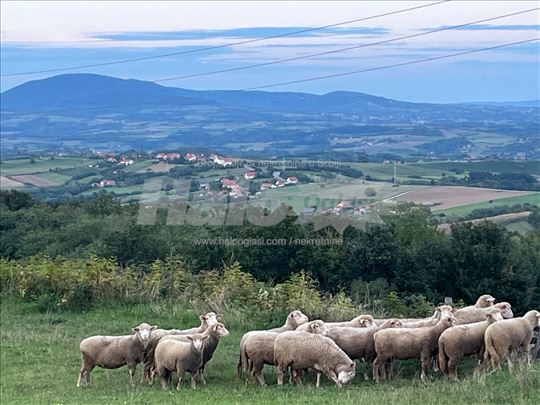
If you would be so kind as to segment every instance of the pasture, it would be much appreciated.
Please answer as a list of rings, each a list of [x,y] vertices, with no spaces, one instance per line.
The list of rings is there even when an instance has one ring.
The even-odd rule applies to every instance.
[[[504,172],[508,172],[540,176],[540,163],[537,161],[529,161],[497,160],[487,161],[465,162],[461,161],[457,162],[434,162],[418,163],[412,164],[412,166],[425,169],[430,169],[440,171],[450,171],[453,169],[458,169],[466,171],[486,171],[499,173]]]
[[[458,206],[437,211],[439,213],[443,213],[449,216],[453,215],[460,216],[466,215],[475,209],[488,208],[496,206],[502,206],[506,205],[511,206],[515,204],[522,204],[526,203],[538,205],[540,204],[540,193],[529,193],[521,195],[490,200],[493,202],[486,201]]]
[[[439,186],[435,187],[428,187],[405,193],[396,198],[397,201],[405,201],[432,206],[432,210],[436,211],[449,208],[465,206],[491,200],[506,199],[513,197],[522,197],[533,194],[538,196],[538,193],[533,193],[526,191],[514,191],[455,186]]]
[[[46,158],[35,158],[33,163],[31,163],[30,159],[17,159],[1,161],[0,170],[3,176],[15,175],[32,174],[47,172],[51,169],[58,168],[64,169],[71,168],[84,167],[97,161],[95,160],[78,157],[55,157],[54,159]]]
[[[105,370],[97,368],[92,374],[92,382],[89,387],[77,388],[76,383],[80,365],[78,343],[84,337],[95,334],[127,334],[130,328],[143,321],[158,324],[162,327],[190,327],[198,324],[195,313],[175,305],[156,304],[107,307],[99,307],[82,314],[62,313],[39,314],[25,304],[4,299],[1,308],[1,404],[65,404],[69,403],[86,404],[146,404],[155,403],[178,404],[282,404],[286,403],[305,404],[471,404],[482,403],[531,404],[540,402],[540,364],[528,369],[521,368],[510,374],[506,371],[489,375],[472,376],[470,362],[459,370],[464,377],[459,382],[445,381],[438,372],[433,374],[429,382],[421,383],[418,377],[418,365],[416,361],[404,362],[396,366],[397,375],[392,382],[376,384],[361,377],[362,366],[353,382],[339,389],[324,377],[321,388],[316,389],[310,379],[302,386],[275,386],[274,369],[266,368],[267,387],[261,387],[252,383],[236,381],[235,372],[239,340],[244,331],[263,326],[233,313],[225,313],[224,322],[232,335],[222,339],[215,355],[207,367],[207,385],[192,390],[186,382],[182,391],[163,391],[158,386],[138,385],[134,388],[130,388],[127,369]],[[141,368],[140,364],[136,374],[140,378]]]

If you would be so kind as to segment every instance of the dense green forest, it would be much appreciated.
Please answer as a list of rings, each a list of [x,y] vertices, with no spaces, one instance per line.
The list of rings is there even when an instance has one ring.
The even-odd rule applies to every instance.
[[[22,261],[37,255],[45,255],[50,258],[83,259],[94,257],[113,259],[120,267],[137,266],[139,273],[148,273],[155,260],[165,260],[171,256],[180,257],[192,273],[196,274],[209,269],[220,269],[225,264],[234,262],[258,281],[270,283],[281,283],[302,272],[311,275],[322,291],[334,293],[342,291],[353,296],[358,290],[373,289],[381,293],[396,291],[402,298],[420,294],[435,304],[447,296],[470,303],[480,294],[488,292],[499,298],[513,303],[518,311],[529,309],[540,300],[540,233],[536,231],[523,235],[510,232],[495,224],[489,223],[453,225],[450,235],[436,231],[436,223],[426,208],[403,205],[396,214],[384,217],[384,223],[370,225],[364,229],[348,228],[341,235],[331,228],[314,231],[312,224],[300,222],[296,216],[290,216],[277,225],[261,227],[248,224],[240,226],[165,226],[166,212],[159,212],[156,225],[136,225],[139,205],[123,205],[106,193],[93,200],[53,205],[34,200],[26,194],[14,191],[1,194],[1,255],[4,259]],[[294,239],[342,238],[342,244],[318,245],[243,246],[228,244],[201,245],[195,241],[210,238],[235,238]],[[536,210],[531,216],[530,223],[538,225]]]

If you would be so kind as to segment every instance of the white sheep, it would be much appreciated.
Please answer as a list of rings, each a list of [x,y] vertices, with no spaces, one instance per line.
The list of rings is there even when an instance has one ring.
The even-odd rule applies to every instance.
[[[487,329],[484,337],[485,351],[484,358],[486,363],[491,365],[493,369],[501,369],[500,363],[504,356],[508,354],[508,363],[510,368],[514,367],[510,356],[514,351],[521,347],[525,354],[527,360],[530,364],[530,349],[529,345],[532,338],[533,329],[540,326],[540,311],[533,310],[526,313],[523,317],[503,320],[490,325]]]
[[[178,373],[178,381],[176,389],[180,390],[185,372],[191,372],[191,388],[196,389],[196,376],[200,369],[203,361],[203,353],[205,341],[209,335],[204,336],[199,334],[186,336],[190,343],[188,343],[172,339],[165,339],[159,342],[156,348],[155,353],[156,372],[160,377],[162,389],[166,389],[170,385],[171,377],[171,373],[175,371]]]
[[[435,326],[415,328],[390,328],[378,331],[374,335],[375,348],[377,355],[373,367],[373,371],[374,377],[377,381],[381,378],[386,379],[386,362],[395,359],[405,360],[408,359],[421,359],[421,379],[425,381],[431,358],[436,355],[438,347],[438,339],[444,330],[457,324],[457,320],[452,316],[444,316]]]
[[[283,375],[286,369],[291,369],[293,377],[298,382],[298,372],[302,370],[313,369],[317,372],[317,381],[316,386],[320,387],[320,375],[323,373],[340,387],[350,381],[355,375],[356,364],[349,358],[343,350],[339,348],[333,340],[324,336],[316,334],[304,332],[291,331],[279,334],[276,339],[274,345],[274,355],[278,384],[283,385]]]
[[[90,384],[90,372],[97,366],[108,369],[115,369],[127,365],[129,372],[131,385],[135,386],[134,377],[137,364],[143,360],[144,352],[153,332],[157,327],[156,325],[152,326],[146,323],[142,324],[132,329],[133,334],[126,336],[94,336],[84,339],[79,346],[82,358],[82,364],[77,384],[78,387]]]

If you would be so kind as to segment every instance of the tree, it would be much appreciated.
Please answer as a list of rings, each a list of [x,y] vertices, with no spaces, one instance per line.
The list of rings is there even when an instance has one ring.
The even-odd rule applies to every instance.
[[[368,197],[375,197],[377,193],[375,189],[371,187],[368,187],[364,192],[364,194]]]

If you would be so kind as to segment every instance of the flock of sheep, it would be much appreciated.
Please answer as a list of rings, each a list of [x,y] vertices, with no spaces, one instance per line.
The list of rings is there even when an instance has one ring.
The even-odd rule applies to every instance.
[[[393,359],[417,359],[421,360],[421,379],[425,380],[430,367],[439,368],[448,377],[457,379],[457,365],[466,356],[477,355],[477,370],[500,370],[502,358],[508,357],[509,367],[513,367],[513,359],[519,350],[523,350],[526,361],[530,363],[529,346],[535,328],[540,326],[540,312],[533,309],[520,318],[514,318],[510,303],[504,302],[495,304],[495,299],[489,295],[482,295],[474,305],[459,309],[445,305],[438,307],[430,318],[418,319],[375,319],[370,315],[361,315],[347,322],[324,322],[320,320],[310,321],[299,309],[289,314],[284,325],[273,329],[247,332],[241,339],[237,373],[239,380],[245,372],[252,378],[256,378],[261,385],[265,385],[263,365],[275,365],[278,385],[283,384],[284,373],[289,372],[289,383],[301,384],[301,376],[310,370],[316,372],[316,386],[320,386],[320,378],[323,373],[339,387],[353,379],[356,373],[356,359],[366,362],[365,379],[369,379],[368,366],[372,366],[374,380],[388,379]],[[133,329],[133,334],[126,336],[91,336],[80,343],[82,365],[77,386],[87,385],[90,381],[90,373],[97,366],[112,369],[127,365],[132,386],[137,363],[145,362],[141,383],[146,381],[153,383],[155,376],[159,377],[163,388],[170,388],[172,372],[178,373],[177,389],[180,389],[186,372],[191,373],[191,386],[195,389],[197,381],[205,384],[204,371],[206,365],[213,355],[221,338],[230,334],[221,321],[222,316],[210,312],[200,316],[201,326],[185,330],[166,330],[144,323]]]

